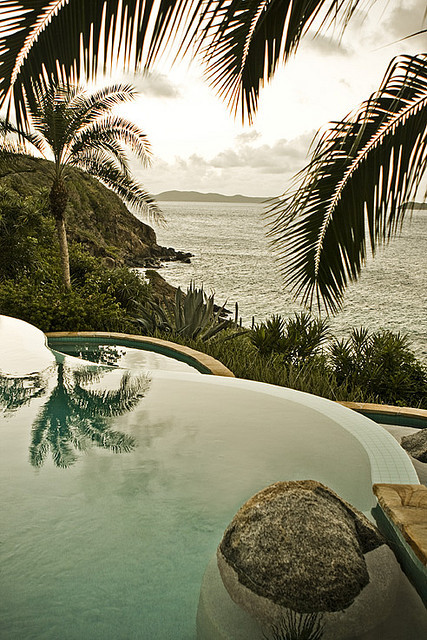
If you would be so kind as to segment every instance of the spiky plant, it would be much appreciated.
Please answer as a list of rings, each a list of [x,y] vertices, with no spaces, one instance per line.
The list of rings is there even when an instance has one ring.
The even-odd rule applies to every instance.
[[[282,354],[285,362],[295,364],[302,364],[318,352],[329,336],[329,326],[326,320],[311,317],[308,313],[302,312],[292,318],[284,319],[280,315],[276,315],[255,327],[248,333],[251,341],[261,354],[267,355],[274,352]]]
[[[157,331],[164,332],[193,339],[199,339],[204,342],[212,338],[220,332],[231,326],[231,321],[223,318],[224,305],[220,308],[215,309],[214,294],[208,296],[202,287],[198,289],[192,281],[184,295],[180,288],[177,289],[173,303],[165,301],[161,304],[151,302],[145,307],[140,307],[138,321],[147,333],[152,334]]]

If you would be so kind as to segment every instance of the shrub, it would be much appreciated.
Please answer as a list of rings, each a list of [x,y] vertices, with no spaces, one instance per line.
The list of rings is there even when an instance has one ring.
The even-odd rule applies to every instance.
[[[55,252],[56,244],[53,240],[54,236],[54,220],[47,214],[46,199],[41,195],[37,197],[22,197],[10,190],[0,187],[0,277],[11,278],[17,278],[31,274],[35,277],[40,274],[45,277],[51,270],[57,259]]]
[[[185,296],[179,287],[177,290],[174,303],[165,302],[161,305],[150,301],[147,306],[139,309],[138,321],[144,332],[150,335],[160,331],[170,336],[182,336],[194,340],[198,339],[202,342],[206,342],[232,325],[232,322],[221,317],[222,309],[216,308],[214,302],[214,294],[208,296],[203,289],[195,287],[194,283],[190,283]]]
[[[80,288],[76,287],[70,291],[63,291],[59,284],[50,282],[37,284],[27,277],[23,277],[19,283],[9,280],[0,284],[0,313],[22,319],[38,327],[43,331],[71,331],[94,330],[117,331],[132,331],[132,326],[124,310],[115,299],[108,294],[95,290],[88,286]]]
[[[303,312],[285,320],[279,315],[273,315],[271,319],[258,325],[249,332],[251,341],[261,354],[267,355],[274,352],[282,354],[285,363],[299,364],[319,353],[322,346],[328,338],[329,331],[328,323],[324,320],[313,318],[307,313]]]
[[[338,383],[363,388],[369,393],[375,396],[382,402],[391,404],[417,406],[426,401],[427,395],[427,372],[409,348],[407,337],[390,331],[383,330],[369,334],[368,329],[354,329],[348,340],[334,341],[330,348],[330,362]]]

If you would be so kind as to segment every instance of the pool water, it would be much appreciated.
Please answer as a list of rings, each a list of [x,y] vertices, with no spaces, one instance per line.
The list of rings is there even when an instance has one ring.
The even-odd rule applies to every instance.
[[[193,374],[166,372],[132,372],[107,366],[97,367],[72,357],[52,354],[44,345],[37,345],[42,370],[35,370],[27,353],[36,348],[34,340],[19,340],[0,365],[2,396],[0,467],[2,597],[0,601],[1,637],[9,639],[160,639],[193,640],[200,587],[204,573],[227,525],[240,506],[252,495],[274,481],[292,479],[315,479],[323,482],[368,515],[375,502],[371,489],[372,480],[417,482],[413,467],[394,439],[369,420],[331,402],[313,396],[260,383]],[[355,433],[364,430],[379,446],[377,464]],[[381,465],[393,458],[388,469]],[[7,370],[19,360],[12,373]]]
[[[162,354],[155,351],[149,351],[143,347],[137,348],[122,344],[113,344],[111,342],[103,342],[102,339],[97,340],[71,339],[62,340],[58,338],[49,339],[50,346],[57,351],[83,359],[94,363],[133,369],[161,370],[194,373],[198,370],[189,364],[174,357]]]

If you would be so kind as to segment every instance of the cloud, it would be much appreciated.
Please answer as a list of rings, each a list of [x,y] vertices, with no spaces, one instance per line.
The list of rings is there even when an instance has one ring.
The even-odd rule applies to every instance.
[[[307,48],[322,55],[338,56],[349,56],[352,52],[349,47],[344,45],[343,42],[336,38],[321,34],[313,34],[312,38],[307,40],[306,44]]]
[[[254,131],[252,135],[244,134],[236,136],[234,145],[225,149],[211,158],[206,158],[198,154],[193,154],[186,158],[177,156],[173,161],[168,162],[160,158],[154,160],[152,168],[145,170],[135,167],[134,174],[153,193],[174,189],[185,190],[196,190],[204,192],[217,192],[232,195],[236,193],[265,197],[277,195],[286,190],[292,177],[306,164],[308,147],[315,132],[306,133],[291,140],[282,139],[270,144],[257,144],[260,135]]]
[[[238,135],[236,147],[227,149],[217,154],[209,163],[214,167],[224,169],[240,167],[248,167],[256,169],[262,173],[281,174],[288,171],[292,171],[296,165],[299,169],[305,160],[308,148],[313,136],[313,132],[309,134],[304,134],[292,140],[281,139],[271,145],[265,144],[256,146],[250,143],[253,141]],[[258,136],[252,139],[256,140]]]
[[[140,94],[149,97],[175,99],[181,97],[181,89],[169,79],[166,75],[155,72],[147,72],[144,74],[135,74],[131,80],[136,87]]]
[[[385,22],[384,28],[395,38],[402,38],[415,33],[427,27],[425,16],[426,7],[425,0],[413,0],[411,3],[405,0],[391,10]],[[427,35],[417,36],[426,43],[427,41]]]

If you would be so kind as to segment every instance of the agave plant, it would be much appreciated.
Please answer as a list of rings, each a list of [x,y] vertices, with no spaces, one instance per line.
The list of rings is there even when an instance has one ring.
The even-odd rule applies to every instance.
[[[152,302],[145,307],[140,308],[138,318],[139,323],[147,333],[152,334],[158,332],[168,333],[189,338],[194,340],[198,339],[204,342],[212,338],[220,332],[231,326],[232,322],[223,318],[225,305],[218,309],[214,303],[214,294],[208,296],[202,288],[198,288],[191,282],[185,295],[178,287],[173,304],[164,300],[163,305]]]

